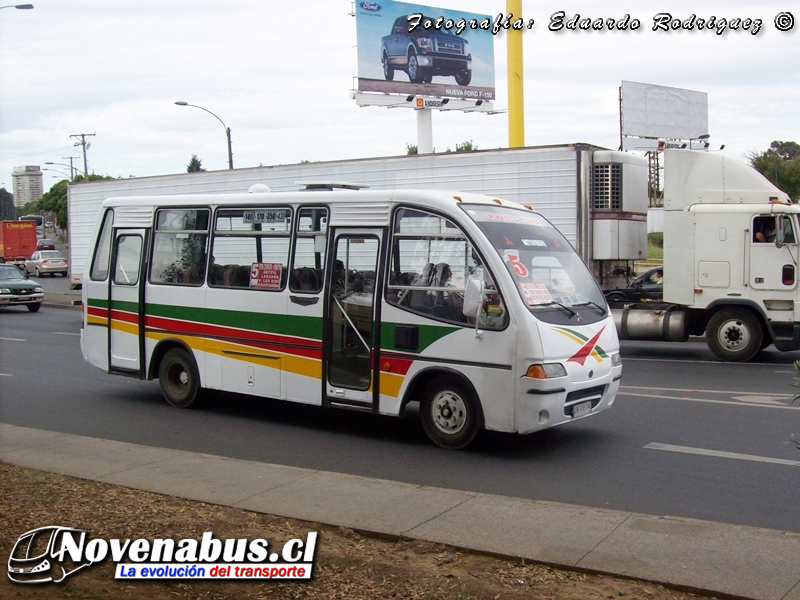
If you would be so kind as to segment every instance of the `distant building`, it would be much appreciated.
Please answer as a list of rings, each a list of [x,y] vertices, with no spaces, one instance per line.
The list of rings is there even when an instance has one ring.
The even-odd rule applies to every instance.
[[[19,166],[14,168],[12,175],[13,185],[14,207],[19,208],[29,202],[39,200],[43,194],[43,174],[39,166]]]

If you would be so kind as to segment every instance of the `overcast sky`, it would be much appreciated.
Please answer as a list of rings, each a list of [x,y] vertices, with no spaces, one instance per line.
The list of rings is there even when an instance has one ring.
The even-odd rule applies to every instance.
[[[301,2],[266,0],[33,0],[34,10],[0,9],[0,185],[10,189],[13,166],[68,162],[72,155],[82,170],[82,157],[70,134],[94,134],[88,154],[89,172],[119,177],[182,173],[194,153],[208,171],[228,168],[224,127],[210,115],[196,108],[175,106],[176,99],[203,106],[218,115],[232,131],[234,162],[236,168],[404,154],[407,143],[416,143],[416,118],[413,109],[358,107],[350,97],[357,75],[356,24],[350,0],[308,0]],[[773,140],[800,141],[800,23],[786,33],[776,29],[775,16],[788,11],[800,20],[797,0],[742,1],[628,0],[550,2],[523,0],[523,18],[535,25],[524,33],[525,141],[528,146],[585,142],[616,149],[619,144],[619,86],[623,80],[708,92],[710,145],[735,158],[766,149]],[[469,139],[481,149],[508,146],[507,115],[448,113],[433,113],[433,145],[438,152]],[[761,19],[760,32],[652,31],[654,16],[665,11],[682,20],[690,18]],[[583,17],[620,19],[627,14],[642,22],[639,31],[548,31],[548,22],[555,11]],[[430,4],[447,9],[495,15],[506,10],[503,0],[438,0]],[[495,38],[497,109],[507,108],[505,35]],[[45,190],[56,182],[61,173],[45,171]]]

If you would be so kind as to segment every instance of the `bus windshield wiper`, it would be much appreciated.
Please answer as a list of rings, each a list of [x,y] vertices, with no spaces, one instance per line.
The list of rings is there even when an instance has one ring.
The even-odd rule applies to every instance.
[[[556,305],[564,310],[569,313],[570,317],[574,317],[578,313],[567,306],[554,300],[546,304],[541,305],[544,306],[549,306]]]
[[[607,311],[601,306],[594,302],[590,300],[573,306],[591,306],[598,309],[602,314],[606,314]]]

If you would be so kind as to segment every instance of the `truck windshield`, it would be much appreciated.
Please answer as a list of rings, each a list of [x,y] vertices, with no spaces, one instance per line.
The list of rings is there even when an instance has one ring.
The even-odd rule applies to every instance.
[[[466,205],[462,208],[478,225],[502,259],[514,281],[518,292],[528,308],[544,321],[556,323],[567,323],[574,318],[584,322],[595,321],[606,317],[606,303],[603,295],[592,275],[571,245],[555,227],[538,214],[522,209],[481,205]]]

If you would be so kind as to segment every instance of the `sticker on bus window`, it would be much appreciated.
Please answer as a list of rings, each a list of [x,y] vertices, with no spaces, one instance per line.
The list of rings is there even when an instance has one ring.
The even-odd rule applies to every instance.
[[[514,221],[518,223],[525,224],[540,226],[547,226],[548,222],[540,218],[533,216],[528,216],[522,217],[518,216],[514,217]]]
[[[279,290],[281,287],[282,263],[252,263],[251,267],[249,288]]]
[[[505,259],[511,263],[514,272],[517,276],[527,278],[529,273],[526,267],[520,260],[519,252],[516,250],[508,250],[508,249],[504,251],[504,255]]]
[[[521,239],[522,243],[527,246],[544,247],[548,246],[544,240],[534,239]]]
[[[247,210],[243,212],[243,223],[248,224],[264,224],[285,223],[287,219],[287,210],[263,209],[257,209],[255,210]]]
[[[528,306],[546,305],[552,303],[553,299],[546,285],[540,282],[519,282],[518,284],[524,300]]]

